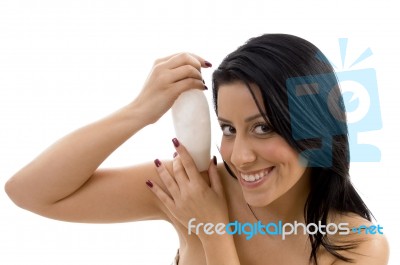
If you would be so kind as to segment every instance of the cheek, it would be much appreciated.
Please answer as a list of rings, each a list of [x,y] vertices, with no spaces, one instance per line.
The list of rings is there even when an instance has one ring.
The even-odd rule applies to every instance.
[[[232,148],[233,144],[226,140],[222,139],[221,141],[220,152],[223,160],[224,160],[229,163],[230,161],[231,154],[232,152]]]
[[[274,156],[283,167],[281,168],[282,172],[282,173],[287,174],[295,179],[299,178],[304,172],[306,168],[304,163],[301,163],[299,155],[295,150],[284,141],[282,139],[283,143],[273,151],[271,152],[274,152]]]
[[[264,157],[271,162],[279,164],[293,164],[295,161],[297,165],[298,153],[290,147],[283,138],[279,137],[277,137],[273,139],[269,139],[268,144],[263,145],[259,145],[260,147],[258,151],[259,154]]]

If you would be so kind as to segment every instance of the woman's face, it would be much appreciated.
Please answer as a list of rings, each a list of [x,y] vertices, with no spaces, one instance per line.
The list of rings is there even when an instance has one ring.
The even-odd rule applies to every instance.
[[[272,131],[261,115],[253,98],[250,92],[244,83],[238,81],[233,83],[222,85],[219,87],[218,98],[218,118],[223,134],[220,151],[223,159],[226,161],[237,177],[242,189],[244,197],[247,203],[256,207],[260,207],[268,205],[289,191],[298,181],[304,173],[306,168],[300,163],[298,153],[288,145],[288,143],[280,136]],[[251,86],[257,100],[261,105],[263,101],[258,86],[253,84]]]

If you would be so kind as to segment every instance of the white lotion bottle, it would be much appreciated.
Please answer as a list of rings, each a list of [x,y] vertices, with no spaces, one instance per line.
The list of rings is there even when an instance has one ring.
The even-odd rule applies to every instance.
[[[211,127],[209,107],[208,103],[203,91],[196,89],[192,89],[182,93],[175,101],[172,107],[172,114],[175,131],[177,139],[184,145],[192,157],[197,167],[200,172],[208,170],[210,160],[211,138]]]

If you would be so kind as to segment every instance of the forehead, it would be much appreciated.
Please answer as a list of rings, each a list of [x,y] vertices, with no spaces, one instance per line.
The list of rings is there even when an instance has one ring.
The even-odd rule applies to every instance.
[[[259,112],[255,101],[249,89],[246,84],[240,81],[236,81],[236,82],[220,85],[218,92],[218,98],[217,102],[218,106],[218,115],[222,114],[227,115],[230,113],[235,112],[250,113]],[[255,84],[250,84],[250,88],[260,106],[264,109],[263,101],[259,87]]]

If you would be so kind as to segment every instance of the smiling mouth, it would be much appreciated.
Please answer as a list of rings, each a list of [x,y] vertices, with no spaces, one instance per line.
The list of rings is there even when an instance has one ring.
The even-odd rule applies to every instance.
[[[251,173],[252,174],[248,173],[247,174],[240,172],[241,179],[246,182],[248,183],[252,183],[257,182],[264,178],[268,176],[275,167],[273,166],[271,167],[269,167],[257,172]]]

